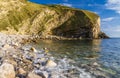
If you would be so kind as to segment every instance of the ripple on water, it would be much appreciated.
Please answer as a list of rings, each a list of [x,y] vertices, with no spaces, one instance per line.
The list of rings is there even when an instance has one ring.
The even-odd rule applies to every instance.
[[[39,40],[41,41],[37,44],[34,45],[37,46],[37,48],[44,48],[44,47],[48,48],[48,49],[50,53],[54,58],[54,60],[58,63],[59,63],[57,67],[56,68],[51,70],[49,68],[49,71],[51,71],[53,70],[58,72],[54,72],[56,76],[57,74],[62,74],[62,76],[66,77],[66,72],[68,77],[69,75],[68,70],[73,67],[74,73],[70,74],[72,78],[88,78],[92,78],[97,77],[97,74],[91,73],[96,71],[87,72],[85,67],[84,69],[79,66],[82,64],[89,65],[91,66],[88,67],[92,67],[92,65],[89,64],[91,64],[95,62],[100,63],[103,68],[99,69],[100,68],[94,70],[99,71],[104,73],[109,73],[106,75],[113,74],[115,75],[116,70],[115,69],[119,70],[119,64],[120,57],[117,56],[120,54],[119,52],[118,54],[119,49],[117,44],[116,43],[112,45],[111,46],[111,40],[92,40],[70,41],[61,41],[43,40],[44,41]],[[109,68],[114,68],[114,71],[108,72],[109,70]],[[106,78],[108,77],[99,76],[99,74],[98,73],[98,77],[103,78],[101,77]],[[108,69],[104,69],[104,66],[108,67]],[[118,47],[113,47],[113,46],[117,46]],[[114,43],[114,39],[113,41],[112,43]],[[35,44],[31,44],[33,45]],[[111,76],[110,78],[112,78]],[[68,60],[65,60],[66,59]],[[118,72],[120,73],[119,71]]]

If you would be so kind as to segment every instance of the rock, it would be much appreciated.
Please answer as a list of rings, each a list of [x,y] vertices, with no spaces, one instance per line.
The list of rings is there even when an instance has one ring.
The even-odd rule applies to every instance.
[[[48,78],[47,73],[47,71],[45,74],[45,71],[35,71],[37,74],[38,75],[42,77],[43,78]]]
[[[96,66],[101,66],[96,62],[94,62],[93,65]]]
[[[12,55],[13,58],[18,58],[18,56],[16,55]]]
[[[34,52],[37,52],[37,50],[33,47],[32,46],[30,50]]]
[[[42,78],[42,77],[34,73],[30,72],[30,74],[29,72],[27,78]]]
[[[18,47],[20,45],[17,43],[12,44],[16,47]]]
[[[44,52],[47,53],[49,52],[48,48],[43,48]]]
[[[7,59],[9,60],[4,60],[4,62],[6,62],[13,65],[13,66],[17,66],[17,62],[16,62],[12,59]]]
[[[53,61],[51,60],[48,60],[46,64],[47,67],[54,67],[58,65]]]
[[[26,76],[22,74],[18,74],[16,78],[26,78]]]
[[[50,51],[47,49],[46,48],[45,53],[48,53]]]
[[[7,49],[5,48],[10,48],[12,47],[8,44],[4,44],[6,45],[3,45],[3,48]]]
[[[106,78],[108,77],[98,75],[96,78]]]
[[[49,76],[49,74],[45,71],[43,72],[42,72],[45,78],[48,78]]]
[[[20,69],[19,67],[18,72],[16,76],[19,78],[26,78],[26,76],[27,72],[21,68]]]
[[[15,74],[14,67],[12,64],[7,63],[3,63],[0,67],[0,78],[15,78]]]
[[[21,68],[19,68],[18,71],[19,74],[26,74],[26,71]]]
[[[109,36],[107,36],[104,32],[100,32],[99,34],[99,38],[109,38]]]

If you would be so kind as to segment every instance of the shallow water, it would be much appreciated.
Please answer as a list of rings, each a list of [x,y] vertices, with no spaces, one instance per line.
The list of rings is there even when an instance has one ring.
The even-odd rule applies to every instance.
[[[100,48],[101,46],[101,50],[100,52],[101,58],[100,56],[99,60],[103,66],[104,66],[113,70],[112,72],[114,73],[113,78],[120,78],[120,39],[116,39],[118,38],[114,39],[108,39],[102,40],[101,44]]]
[[[120,39],[107,39],[99,40],[101,39],[98,39],[94,40],[63,40],[59,41],[49,40],[40,40],[38,44],[37,45],[35,43],[35,46],[37,46],[38,49],[47,48],[52,55],[52,56],[58,60],[62,59],[63,58],[71,59],[74,60],[75,63],[72,62],[72,64],[79,67],[80,64],[91,64],[95,62],[100,63],[103,69],[103,71],[104,71],[109,74],[111,78],[119,78],[120,76]]]

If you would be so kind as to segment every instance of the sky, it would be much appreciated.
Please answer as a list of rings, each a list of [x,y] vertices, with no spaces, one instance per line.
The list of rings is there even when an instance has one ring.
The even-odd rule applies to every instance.
[[[76,8],[83,9],[87,10],[92,11],[100,16],[101,20],[101,31],[105,32],[108,36],[113,37],[120,37],[120,0],[29,0],[29,1],[41,4],[59,4],[67,6]]]

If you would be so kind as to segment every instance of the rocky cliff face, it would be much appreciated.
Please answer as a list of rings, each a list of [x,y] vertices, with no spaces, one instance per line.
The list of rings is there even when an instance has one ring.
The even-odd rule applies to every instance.
[[[44,36],[50,35],[61,36],[69,38],[99,38],[100,28],[100,17],[96,14],[85,10],[81,10],[72,8],[59,5],[43,5],[32,3],[26,0],[0,0],[0,31],[3,32],[11,34],[38,34]]]

